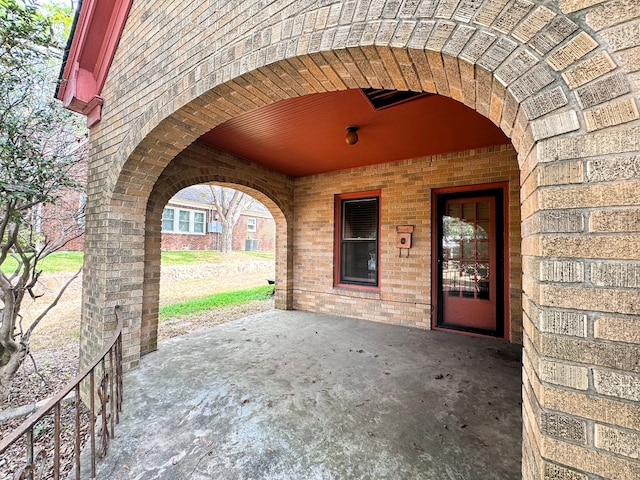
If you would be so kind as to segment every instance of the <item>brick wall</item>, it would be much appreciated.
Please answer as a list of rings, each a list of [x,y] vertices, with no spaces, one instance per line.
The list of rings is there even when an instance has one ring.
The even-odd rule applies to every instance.
[[[433,300],[431,296],[432,208],[432,190],[446,187],[479,185],[497,182],[507,182],[509,241],[505,257],[509,265],[507,297],[507,307],[510,330],[506,335],[517,343],[522,340],[519,183],[519,171],[515,152],[511,146],[500,146],[492,148],[410,160],[296,179],[295,183],[294,286],[294,308],[426,328],[431,328]],[[381,274],[379,291],[373,292],[356,288],[335,288],[334,283],[334,195],[358,191],[379,190],[381,194],[381,250],[379,264]],[[411,254],[400,257],[395,241],[397,225],[415,225]]]
[[[271,219],[258,216],[253,216],[248,214],[240,217],[233,231],[233,250],[246,250],[246,240],[257,240],[257,251],[273,251],[275,247],[275,222]],[[248,226],[248,220],[251,218],[256,220],[256,231],[249,231]]]
[[[68,178],[72,179],[77,186],[73,188],[63,188],[57,192],[58,198],[54,203],[42,205],[41,213],[41,231],[52,245],[62,245],[61,251],[81,251],[84,247],[84,229],[86,198],[84,187],[86,181],[88,165],[88,142],[81,142],[71,153],[75,161],[67,172]]]
[[[41,213],[41,232],[52,245],[61,245],[60,251],[81,251],[84,246],[84,217],[81,211],[82,191],[73,189],[65,189],[60,193],[60,197],[55,204],[44,204]]]
[[[215,234],[201,235],[182,234],[172,233],[162,233],[162,249],[166,251],[179,250],[215,250],[216,242]]]
[[[244,0],[222,2],[133,1],[132,10],[103,91],[103,120],[92,129],[81,346],[85,361],[98,350],[113,328],[113,305],[121,305],[125,324],[125,360],[129,368],[135,366],[141,353],[154,349],[160,240],[159,211],[176,189],[206,181],[229,182],[261,195],[276,217],[278,306],[312,305],[311,279],[297,267],[307,253],[322,265],[331,265],[331,251],[295,243],[303,218],[296,209],[320,178],[295,182],[252,164],[204,148],[193,141],[219,123],[266,104],[307,93],[362,87],[409,89],[450,96],[492,120],[510,138],[517,154],[520,173],[523,345],[523,477],[529,479],[640,479],[637,443],[640,436],[639,367],[640,346],[638,293],[640,182],[638,163],[640,139],[638,104],[640,69],[640,17],[635,0],[478,1],[337,1],[332,3],[282,0],[267,3]],[[404,279],[384,279],[397,286],[407,315],[417,322],[427,311],[427,296]],[[335,295],[344,305],[364,302],[379,309],[381,321],[389,321],[391,310],[376,297]],[[362,186],[375,186],[373,167]],[[328,295],[328,283],[319,278],[320,295]],[[429,227],[418,223],[420,235]],[[384,187],[391,198],[393,186]],[[408,277],[424,275],[419,269]],[[383,212],[390,220],[396,212]]]

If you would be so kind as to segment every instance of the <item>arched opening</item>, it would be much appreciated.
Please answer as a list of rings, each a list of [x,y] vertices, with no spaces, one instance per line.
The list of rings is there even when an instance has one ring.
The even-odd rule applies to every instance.
[[[396,158],[391,161],[363,162],[300,176],[286,175],[283,181],[291,195],[290,224],[298,228],[288,228],[284,212],[274,215],[280,222],[278,231],[286,240],[286,264],[296,265],[288,273],[292,287],[289,293],[293,309],[332,313],[390,323],[432,328],[432,255],[435,233],[432,224],[437,199],[432,195],[447,194],[459,187],[484,192],[500,184],[506,209],[503,222],[510,226],[502,236],[507,239],[507,253],[502,259],[508,263],[506,276],[511,280],[503,295],[505,324],[509,326],[501,335],[518,344],[521,340],[520,304],[518,294],[520,289],[519,170],[515,151],[493,125],[485,124],[476,128],[486,128],[485,134],[474,138],[484,140],[489,136],[489,144],[471,144],[461,151],[449,150],[413,154],[411,158]],[[152,260],[159,254],[158,238],[162,210],[173,193],[189,184],[215,181],[253,192],[267,204],[276,205],[274,198],[264,193],[267,183],[272,189],[276,186],[255,174],[256,169],[266,176],[273,175],[273,168],[268,168],[245,153],[229,151],[228,145],[197,141],[185,149],[170,162],[158,179],[149,198],[146,215],[145,273],[141,347],[141,354],[154,350],[156,340],[158,263]],[[361,191],[376,192],[380,199],[379,254],[380,274],[378,291],[335,284],[335,221],[338,203],[345,194],[350,199]],[[515,432],[517,442],[519,421],[520,380],[516,373],[506,384],[497,383],[495,390],[517,391],[516,398],[503,403],[490,392],[479,413],[485,417],[489,408],[510,408],[508,414],[491,417],[492,421],[501,422],[501,430]],[[434,116],[423,129],[454,140],[455,114],[448,125],[436,114],[423,108],[417,109],[414,119],[405,114],[400,116],[414,126],[422,117]],[[411,250],[399,253],[396,244],[397,225],[415,225]],[[466,383],[471,370],[457,370],[441,372],[421,371],[435,383],[455,377]],[[302,119],[279,118],[273,122],[288,132],[305,123]],[[518,448],[509,453],[511,464],[503,472],[519,472]],[[435,95],[425,99],[440,101],[465,113],[470,110],[458,102],[445,100]],[[292,154],[293,164],[316,169],[319,164]],[[368,136],[364,126],[357,147],[363,147],[382,135]],[[349,152],[352,146],[346,145],[341,120],[336,143]],[[444,435],[434,439],[448,442],[447,449],[458,448],[459,436],[445,439]],[[238,141],[245,146],[259,135],[249,133]],[[415,453],[428,446],[421,440],[409,446]],[[464,431],[470,424],[465,420],[455,424],[456,432]],[[484,447],[480,441],[469,448],[477,455]],[[476,391],[475,385],[470,389],[483,399],[486,392]],[[385,140],[393,152],[393,135]],[[427,393],[418,406],[433,399]],[[519,362],[516,358],[512,373],[519,371]],[[421,415],[415,410],[406,410],[407,415]],[[426,431],[428,423],[414,422]],[[350,90],[349,94],[364,95],[360,90]],[[239,122],[239,129],[253,121]],[[248,399],[240,396],[236,399],[241,404]],[[500,445],[510,445],[502,436]],[[315,142],[328,142],[319,138],[317,131]],[[270,116],[259,108],[255,113]],[[381,400],[383,410],[391,407]],[[258,147],[254,151],[263,152],[267,147]],[[367,405],[367,398],[355,403]],[[382,371],[381,379],[392,373]],[[412,107],[412,102],[404,102],[404,107]],[[354,109],[346,109],[346,114],[353,114]],[[367,382],[367,378],[360,378],[357,382]],[[359,159],[351,152],[351,160]],[[373,152],[382,149],[373,145]],[[230,128],[224,122],[220,128]],[[345,377],[354,373],[345,371]]]
[[[481,326],[456,326],[450,330],[463,330],[522,342],[520,287],[519,174],[515,154],[506,137],[490,122],[459,102],[436,95],[419,95],[377,108],[372,99],[374,95],[393,96],[398,91],[352,89],[340,92],[304,96],[278,102],[238,116],[215,127],[173,159],[155,183],[147,206],[141,354],[155,349],[159,268],[159,235],[161,210],[170,196],[192,183],[215,182],[249,192],[280,211],[269,194],[282,203],[282,197],[296,205],[297,219],[315,216],[314,225],[287,230],[283,215],[275,215],[278,233],[276,282],[286,287],[288,278],[293,288],[277,288],[276,307],[332,312],[391,323],[416,325],[423,328],[448,327],[451,322],[438,321],[437,299],[442,288],[443,273],[434,262],[437,229],[432,227],[437,192],[484,190],[496,185],[501,190],[499,204],[501,230],[492,234],[502,243],[500,257],[491,260],[502,290],[495,295],[499,298],[492,332]],[[379,284],[369,291],[336,281],[335,198],[373,189],[381,192]],[[398,225],[416,225],[414,246],[406,251],[407,261],[392,260],[397,252],[395,241]],[[476,286],[494,276],[480,279],[477,266],[488,265],[489,258],[463,258],[464,239],[460,239],[460,272],[474,271]],[[360,140],[356,146],[345,143],[343,124],[358,123]],[[402,275],[403,264],[416,272],[413,276]],[[360,175],[362,181],[343,180],[354,175]],[[413,191],[413,200],[406,202],[404,195]],[[290,268],[296,254],[298,270]],[[281,184],[269,180],[275,174]]]
[[[150,179],[157,172],[155,183],[142,179],[151,187],[144,213],[145,230],[143,292],[139,355],[156,349],[159,289],[161,212],[168,199],[178,190],[192,184],[213,182],[251,189],[264,197],[263,204],[275,206],[278,236],[276,281],[285,288],[278,288],[276,301],[281,308],[324,312],[391,323],[431,328],[434,311],[432,248],[435,233],[432,224],[435,191],[442,193],[454,187],[488,188],[497,183],[502,184],[502,197],[508,210],[505,219],[514,224],[505,235],[511,242],[503,260],[507,263],[505,276],[512,280],[503,293],[503,331],[499,335],[519,344],[522,338],[520,291],[519,171],[515,151],[503,134],[487,120],[458,101],[433,94],[380,110],[393,113],[393,108],[412,107],[421,101],[439,104],[447,119],[422,107],[410,116],[399,116],[409,122],[402,131],[410,138],[396,145],[410,146],[416,142],[415,126],[424,118],[429,127],[421,126],[445,145],[437,149],[390,157],[397,135],[387,135],[387,157],[370,158],[375,151],[386,151],[378,145],[351,164],[339,162],[332,167],[316,170],[318,162],[290,155],[286,159],[312,170],[300,175],[251,158],[250,153],[234,151],[228,144],[214,142],[207,135],[215,134],[216,121],[222,130],[230,124],[210,119],[206,107],[199,111],[196,104],[190,105],[191,113],[209,121],[199,126],[200,139],[183,148],[176,144],[164,145],[174,134],[158,131],[159,142],[149,140],[153,145],[180,151],[164,166],[157,165],[146,171]],[[376,259],[380,266],[379,288],[367,290],[335,283],[335,216],[337,201],[363,191],[376,193],[380,201],[380,256]],[[361,148],[373,140],[385,140],[384,127],[372,133],[364,126],[359,130],[360,140],[354,147],[344,142],[345,125],[355,122],[338,122],[337,142],[343,148]],[[395,242],[397,226],[415,225],[412,249],[399,255]],[[471,115],[477,122],[463,131],[466,143],[456,144],[455,122],[459,115]],[[273,123],[295,132],[303,122],[290,119]],[[268,104],[278,108],[288,101],[309,99],[302,96]],[[367,96],[359,89],[347,89],[346,95]],[[167,127],[181,129],[187,124],[171,121]],[[135,177],[141,169],[136,167],[124,169]],[[257,134],[238,138],[246,145]],[[135,152],[143,152],[141,160],[148,159],[150,154],[140,147]],[[239,128],[246,127],[240,114],[229,121],[240,120]],[[246,114],[260,113],[262,109],[246,108]],[[300,135],[312,144],[315,137]],[[226,101],[235,101],[235,96],[227,96]],[[342,113],[352,113],[353,109],[345,108]],[[269,151],[258,146],[255,151]],[[305,229],[305,217],[310,225]],[[401,272],[413,272],[412,277]]]
[[[111,201],[114,205],[113,214],[117,218],[122,215],[117,211],[124,207],[131,219],[131,196],[124,192],[130,191],[134,195],[142,194],[133,201],[147,212],[156,207],[152,192],[146,201],[147,192],[157,191],[164,182],[173,183],[186,171],[193,177],[192,183],[214,180],[241,185],[249,178],[256,183],[256,190],[269,191],[279,204],[285,205],[284,211],[293,213],[294,198],[298,189],[297,184],[303,183],[293,170],[276,169],[277,165],[244,160],[243,156],[251,156],[245,152],[235,155],[218,147],[229,148],[227,144],[206,143],[213,126],[222,129],[240,118],[245,114],[261,111],[260,107],[268,109],[270,105],[282,105],[278,100],[293,101],[306,98],[299,91],[283,90],[270,80],[279,67],[273,66],[251,72],[225,86],[205,92],[197,99],[178,110],[171,117],[160,122],[134,150],[120,176]],[[442,90],[458,99],[454,100],[438,95],[425,96],[406,104],[411,105],[420,101],[442,103],[440,111],[470,112],[483,121],[485,126],[490,123],[487,118],[497,125],[528,155],[532,144],[531,133],[523,116],[516,119],[517,103],[512,95],[484,69],[476,67],[470,71],[461,68],[466,63],[461,63],[456,72],[464,82],[465,88],[458,92],[454,88]],[[448,154],[460,148],[486,147],[502,141],[483,142],[482,130],[470,129],[464,132],[470,143],[454,146],[456,134],[449,132],[443,136],[437,116],[431,115],[431,132],[439,132],[435,137],[446,145],[446,149],[426,154]],[[423,77],[415,86],[416,93],[434,92],[438,89],[437,65],[444,68],[444,63],[436,64],[431,57],[412,53],[415,68]],[[293,246],[282,258],[278,252],[279,264],[287,264],[286,288],[278,290],[282,296],[280,305],[290,308],[315,308],[310,304],[294,300]],[[332,83],[327,90],[341,90],[345,88],[358,86],[353,80],[339,79],[314,70],[314,74],[323,84]],[[422,300],[418,302],[422,311],[410,320],[415,324],[427,325],[431,323],[430,317],[431,302]],[[369,158],[359,163],[336,163],[327,170],[341,171],[346,167],[379,164],[394,158],[376,159]],[[154,295],[148,296],[147,280],[143,284],[143,317],[155,315],[153,302]],[[366,127],[359,131],[361,138],[366,139],[368,134],[378,140],[386,138],[383,126],[373,130],[373,135]],[[318,162],[301,160],[280,151],[279,156],[288,160],[293,165],[316,166]],[[151,257],[145,257],[145,279],[153,278],[156,260]],[[131,136],[136,137],[149,130],[151,123],[131,127]],[[388,80],[369,81],[362,77],[357,81],[372,90],[372,85],[389,84]],[[349,147],[341,140],[347,120],[341,120],[336,141],[345,148]],[[289,229],[287,235],[287,245],[292,245],[300,230]],[[475,100],[476,109],[483,115],[477,115],[462,105],[461,100],[468,104]],[[520,304],[516,288],[512,293],[512,307],[518,309]],[[367,59],[358,57],[357,64],[362,71],[368,70]],[[352,88],[331,95],[355,93],[362,98],[362,90]],[[324,55],[339,62],[343,53],[336,52]],[[145,251],[150,252],[149,228],[145,227],[147,237]],[[315,137],[311,135],[300,135],[311,146]],[[141,221],[148,222],[148,215],[139,207]],[[177,173],[170,168],[172,164],[181,165],[183,171]],[[391,52],[399,58],[407,55],[394,48]],[[416,143],[415,136],[404,142],[404,147]],[[521,329],[514,336],[511,331],[507,336],[519,341]],[[410,128],[404,128],[405,133],[415,132],[416,121]],[[488,182],[476,179],[471,181],[467,180],[467,184],[479,184]],[[404,297],[407,302],[416,297],[416,291]],[[306,172],[315,174],[326,172],[326,168]],[[323,64],[320,57],[312,55],[312,61]],[[358,145],[350,146],[357,149],[369,142],[361,141]],[[394,160],[412,158],[405,153]],[[505,143],[507,138],[494,129]],[[290,130],[297,131],[301,125],[297,124]],[[339,63],[330,67],[340,71]],[[521,262],[514,256],[515,264],[519,267]],[[304,84],[304,78],[299,76],[296,80]],[[441,186],[448,187],[452,184],[444,181]],[[201,140],[185,146],[197,137]],[[457,117],[449,112],[448,120]],[[519,203],[513,200],[511,208]],[[135,312],[132,319],[135,328]],[[132,189],[131,184],[140,186]],[[307,65],[310,59],[304,58]],[[398,224],[405,222],[399,219]],[[334,158],[330,155],[324,158]]]
[[[272,309],[275,277],[275,222],[269,210],[259,201],[247,193],[219,185],[201,184],[182,189],[173,196],[165,206],[162,215],[161,247],[162,251],[160,283],[158,341],[197,329],[201,329],[235,319]]]
[[[638,205],[629,196],[614,204],[617,183],[633,177],[610,172],[599,157],[612,154],[626,157],[614,165],[624,168],[638,147],[637,107],[625,76],[619,84],[606,41],[588,34],[582,13],[568,18],[557,3],[520,7],[499,3],[460,13],[451,22],[439,16],[434,19],[375,21],[354,17],[353,38],[345,28],[322,22],[300,34],[305,19],[326,18],[330,11],[309,7],[276,24],[278,36],[270,37],[272,25],[257,23],[255,32],[274,39],[268,50],[246,52],[240,47],[253,47],[243,29],[229,45],[210,44],[211,54],[174,56],[175,64],[186,64],[156,90],[142,77],[157,65],[144,65],[129,83],[113,84],[111,92],[153,90],[141,114],[133,116],[122,133],[116,128],[115,154],[110,130],[99,131],[96,144],[104,146],[93,168],[102,179],[106,194],[96,194],[90,204],[96,210],[93,258],[95,278],[86,280],[85,325],[93,324],[85,336],[87,352],[97,347],[113,302],[123,304],[129,330],[126,364],[134,366],[140,353],[138,344],[139,319],[149,314],[154,304],[139,296],[150,277],[149,263],[155,259],[141,257],[140,232],[145,231],[147,198],[170,161],[188,151],[202,159],[190,158],[186,165],[200,171],[207,159],[220,153],[194,141],[217,125],[265,105],[310,93],[360,88],[382,88],[437,93],[463,103],[489,119],[509,137],[517,153],[521,176],[520,208],[523,230],[523,256],[514,257],[512,266],[523,271],[523,290],[510,292],[524,314],[524,438],[523,475],[527,478],[560,475],[614,476],[616,467],[605,461],[612,458],[632,475],[638,470],[634,459],[589,431],[618,435],[637,430],[637,410],[603,378],[613,368],[624,382],[634,378],[633,347],[627,336],[615,331],[617,325],[630,325],[630,316],[637,314],[634,292],[612,272],[625,270],[616,260],[637,260],[625,247],[633,235],[621,226],[606,226],[603,220],[615,206]],[[277,198],[287,219],[287,273],[285,306],[299,308],[316,308],[317,291],[297,291],[298,285],[314,281],[293,268],[298,258],[314,251],[301,245],[305,237],[297,234],[304,218],[296,200],[310,192],[308,183],[279,176],[263,166],[244,163],[230,154],[217,172],[234,176],[239,166],[252,178],[266,178],[263,188],[283,187]],[[344,305],[378,314],[373,299],[366,295],[355,298],[350,289],[344,289]],[[122,276],[104,267],[113,255],[120,261]],[[399,289],[402,300],[411,303],[415,292]],[[308,206],[306,212],[335,206],[327,202]],[[114,276],[131,278],[110,290]],[[592,96],[591,80],[607,95]],[[104,247],[105,231],[116,243]],[[621,89],[606,89],[606,80],[610,80]],[[382,180],[374,192],[391,185]],[[380,235],[396,235],[388,226]],[[453,13],[456,3],[442,8]],[[414,309],[424,319],[426,309]],[[291,34],[293,22],[301,29]]]
[[[221,186],[226,186],[245,193],[258,200],[271,212],[275,225],[275,244],[276,256],[275,281],[279,284],[274,294],[276,308],[286,308],[287,294],[284,287],[287,283],[287,221],[282,210],[267,194],[260,190],[261,184],[253,183],[251,179],[241,178],[236,175],[222,176],[213,164],[207,169],[202,167],[194,170],[188,159],[198,158],[198,151],[201,155],[205,150],[209,159],[217,154],[210,149],[194,146],[172,161],[156,184],[149,201],[146,214],[147,222],[145,242],[145,280],[143,286],[143,305],[144,313],[142,317],[140,355],[153,351],[157,348],[159,300],[160,296],[160,281],[162,238],[162,216],[168,202],[177,193],[183,189],[197,184],[212,183]]]

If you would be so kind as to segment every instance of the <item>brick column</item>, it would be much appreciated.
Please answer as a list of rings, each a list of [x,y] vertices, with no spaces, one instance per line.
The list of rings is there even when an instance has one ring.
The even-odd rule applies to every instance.
[[[640,479],[640,326],[639,322],[640,252],[637,233],[640,229],[640,195],[635,156],[627,154],[640,144],[640,127],[624,127],[615,132],[597,132],[576,138],[548,141],[541,144],[534,159],[535,167],[523,186],[523,209],[534,212],[523,221],[524,298],[525,314],[523,397],[524,444],[523,473],[528,479],[589,479],[591,474],[603,478]]]
[[[124,321],[123,342],[123,361],[127,369],[138,365],[140,353],[140,338],[141,308],[144,256],[144,217],[133,212],[113,209],[109,210],[105,209],[91,216],[92,220],[87,222],[83,288],[82,322],[80,351],[80,362],[82,366],[92,360],[107,339],[111,338],[116,324],[114,310],[115,305],[121,306],[118,313]],[[88,204],[90,209],[95,200],[90,197]]]

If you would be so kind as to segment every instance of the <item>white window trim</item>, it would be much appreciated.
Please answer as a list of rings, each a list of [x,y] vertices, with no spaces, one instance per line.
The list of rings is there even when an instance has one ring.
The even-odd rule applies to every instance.
[[[165,230],[163,225],[162,233],[166,233],[186,235],[206,235],[206,212],[199,210],[193,210],[184,208],[172,207],[165,207],[165,210],[174,210],[173,226],[173,230]],[[189,212],[189,232],[180,231],[179,228],[180,211]],[[194,232],[195,222],[195,213],[199,213],[203,215],[203,232]],[[163,214],[164,216],[164,209]]]
[[[162,232],[167,233],[174,233],[176,225],[175,226],[176,214],[176,209],[168,207],[165,207],[162,214],[161,219]],[[171,210],[173,213],[173,224],[171,230],[166,230],[164,227],[164,214],[166,210]]]
[[[247,221],[247,231],[250,232],[257,232],[257,219],[255,218],[248,218]]]

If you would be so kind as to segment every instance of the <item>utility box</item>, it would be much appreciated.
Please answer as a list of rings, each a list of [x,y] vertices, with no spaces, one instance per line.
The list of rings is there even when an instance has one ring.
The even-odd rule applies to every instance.
[[[396,227],[396,248],[403,249],[410,249],[412,245],[412,234],[414,229],[414,225],[400,225]]]
[[[222,223],[218,221],[211,221],[213,222],[208,222],[207,227],[208,233],[222,233]]]

